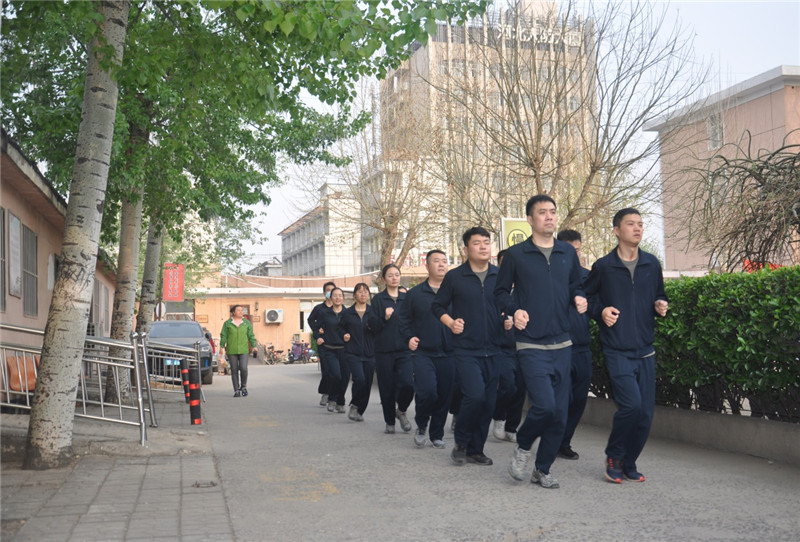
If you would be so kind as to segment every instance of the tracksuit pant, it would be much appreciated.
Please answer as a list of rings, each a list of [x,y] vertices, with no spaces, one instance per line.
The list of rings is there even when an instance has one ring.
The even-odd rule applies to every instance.
[[[350,404],[356,406],[359,414],[363,415],[368,405],[370,397],[375,367],[375,360],[371,358],[361,358],[355,355],[346,354],[346,360],[352,379],[351,400]]]
[[[540,438],[535,463],[536,469],[546,474],[550,472],[550,468],[556,457],[565,431],[570,389],[570,370],[571,348],[566,347],[555,350],[523,349],[517,352],[518,359],[530,400],[530,408],[525,420],[517,433],[518,446],[525,450],[530,450],[536,438]]]
[[[329,363],[327,357],[328,349],[322,345],[317,348],[319,359],[319,364],[321,375],[320,381],[318,387],[318,393],[321,395],[329,395],[329,382],[330,376]]]
[[[482,453],[488,434],[497,395],[499,354],[492,356],[457,356],[456,361],[456,372],[462,395],[462,399],[455,430],[455,441],[458,446],[466,447],[466,453],[470,455]]]
[[[376,352],[376,370],[380,397],[385,423],[394,426],[396,417],[396,410],[405,412],[412,401],[414,393],[413,382],[413,368],[409,352]]]
[[[337,405],[344,406],[345,402],[345,394],[350,377],[350,373],[349,368],[345,360],[345,353],[343,348],[339,349],[334,349],[322,346],[328,350],[326,355],[328,359],[329,372],[328,389],[329,401],[335,401]]]
[[[631,353],[615,350],[604,346],[603,350],[612,385],[614,396],[618,409],[613,418],[612,428],[606,449],[606,456],[622,461],[625,470],[635,470],[637,460],[647,440],[654,412],[655,398],[655,355],[644,357],[630,357]]]
[[[500,357],[500,368],[498,390],[496,405],[493,417],[494,420],[505,420],[505,431],[511,433],[516,433],[520,424],[524,405],[526,388],[515,352],[503,352]]]
[[[415,420],[417,427],[423,430],[429,426],[428,436],[432,441],[443,439],[446,420],[455,380],[455,360],[450,356],[428,357],[423,353],[415,353],[411,355],[414,372]]]
[[[592,367],[591,352],[588,346],[577,349],[573,345],[571,355],[571,368],[570,372],[571,382],[570,396],[565,430],[560,447],[569,447],[576,428],[581,418],[587,403],[588,394],[592,376]]]

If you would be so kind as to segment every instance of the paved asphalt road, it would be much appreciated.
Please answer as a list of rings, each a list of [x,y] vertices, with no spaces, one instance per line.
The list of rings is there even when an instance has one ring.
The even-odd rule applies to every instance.
[[[495,465],[455,467],[448,459],[453,435],[446,432],[447,450],[414,448],[411,434],[385,435],[376,386],[363,423],[350,422],[344,414],[331,414],[317,404],[318,369],[316,364],[285,366],[250,366],[249,397],[233,399],[229,377],[215,377],[214,385],[204,388],[208,400],[203,410],[235,535],[240,541],[273,540],[333,541],[352,540],[493,540],[707,540],[800,541],[800,470],[761,459],[700,449],[667,440],[650,439],[638,464],[648,482],[612,485],[602,478],[606,430],[580,425],[572,446],[582,455],[579,461],[558,460],[552,470],[562,487],[551,491],[533,484],[514,482],[505,471],[514,445],[489,439],[486,452]]]

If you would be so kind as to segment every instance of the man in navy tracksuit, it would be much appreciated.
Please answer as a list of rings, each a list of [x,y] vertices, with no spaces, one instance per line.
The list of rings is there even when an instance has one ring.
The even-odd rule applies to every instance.
[[[566,422],[570,385],[570,355],[571,351],[569,307],[573,302],[579,312],[585,312],[587,303],[581,288],[580,263],[572,245],[554,239],[557,217],[555,202],[547,194],[531,197],[526,206],[527,219],[532,228],[532,236],[525,241],[509,248],[503,260],[495,291],[498,307],[506,314],[513,315],[517,345],[517,356],[532,406],[517,433],[518,445],[508,471],[514,479],[523,480],[532,454],[531,448],[536,438],[541,438],[536,455],[535,466],[531,480],[546,488],[556,488],[560,485],[549,470],[558,453]]]
[[[430,250],[426,256],[428,279],[409,290],[398,311],[400,334],[408,344],[414,369],[415,417],[417,428],[414,438],[415,446],[422,448],[427,444],[426,429],[434,448],[445,448],[444,429],[455,380],[455,365],[452,355],[452,332],[436,318],[431,310],[432,303],[444,277],[448,270],[448,258],[442,250]]]
[[[639,249],[643,231],[642,217],[636,209],[626,208],[617,212],[613,219],[613,229],[619,243],[615,249],[594,263],[585,286],[590,302],[590,315],[598,320],[603,351],[618,409],[614,416],[612,428],[606,449],[606,478],[613,483],[621,483],[624,478],[644,483],[645,477],[637,469],[636,461],[646,442],[653,416],[655,400],[655,362],[654,333],[655,315],[666,316],[668,305],[660,263],[656,257]]]
[[[575,306],[570,306],[570,337],[572,342],[571,353],[571,384],[570,397],[565,431],[558,454],[559,457],[571,460],[578,460],[580,455],[571,448],[571,440],[587,404],[588,393],[592,377],[591,338],[588,313],[579,314]],[[557,239],[568,243],[574,247],[580,260],[582,244],[581,234],[574,230],[562,230],[557,235]],[[584,284],[589,272],[588,269],[581,267],[581,279]]]
[[[450,457],[457,466],[469,462],[481,465],[491,465],[492,461],[483,452],[496,399],[498,379],[498,366],[503,327],[503,320],[494,300],[493,293],[497,277],[497,267],[491,264],[491,240],[489,232],[481,227],[474,227],[464,233],[463,240],[466,247],[467,261],[446,274],[432,305],[433,314],[452,331],[457,377],[463,397],[455,431],[455,444]]]

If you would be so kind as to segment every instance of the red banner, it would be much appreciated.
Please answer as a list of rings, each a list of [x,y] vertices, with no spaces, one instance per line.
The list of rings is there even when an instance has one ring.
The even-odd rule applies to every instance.
[[[184,301],[184,264],[165,263],[163,286],[163,301],[171,301],[180,302]]]

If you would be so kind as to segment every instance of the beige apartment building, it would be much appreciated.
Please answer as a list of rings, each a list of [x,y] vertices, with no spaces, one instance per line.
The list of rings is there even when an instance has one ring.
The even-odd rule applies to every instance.
[[[752,135],[752,149],[776,150],[781,147],[789,133],[800,128],[800,66],[779,66],[715,94],[700,102],[693,104],[667,120],[645,127],[649,131],[657,132],[661,143],[660,160],[662,182],[665,244],[666,271],[703,271],[715,268],[716,256],[689,235],[688,227],[697,178],[689,169],[699,167],[718,152],[729,157],[733,152],[732,144],[743,142],[747,131]],[[786,143],[800,144],[800,132],[794,132]]]
[[[3,130],[2,135],[2,161],[0,165],[0,320],[7,324],[44,330],[52,297],[66,216],[67,203]],[[92,305],[90,311],[90,325],[92,333],[98,336],[109,336],[116,276],[112,265],[105,254],[101,252],[98,256]],[[2,341],[35,346],[38,339],[32,335],[3,332]]]

